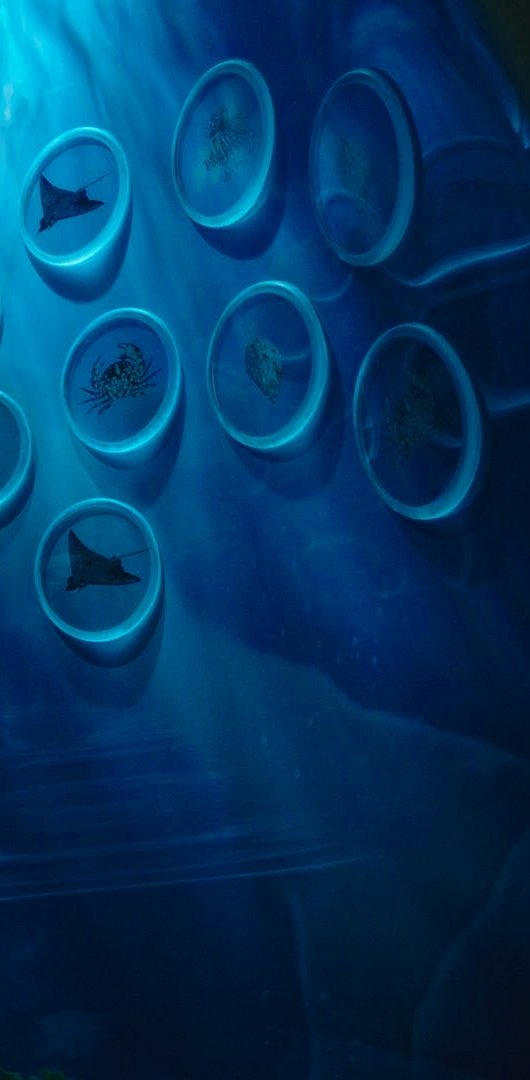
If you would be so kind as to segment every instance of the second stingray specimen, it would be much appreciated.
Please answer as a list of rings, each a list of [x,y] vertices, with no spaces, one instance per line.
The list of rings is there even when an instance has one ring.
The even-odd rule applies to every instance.
[[[59,221],[88,213],[104,205],[104,201],[88,198],[87,189],[105,178],[110,173],[106,173],[92,181],[88,184],[75,190],[64,189],[53,184],[41,173],[40,180],[40,195],[43,215],[39,225],[39,232],[49,229]]]
[[[65,587],[65,591],[77,591],[89,585],[125,585],[140,582],[142,578],[126,571],[122,565],[122,559],[143,553],[149,549],[145,548],[119,555],[106,556],[95,551],[87,546],[79,539],[74,530],[70,528],[68,536],[68,547],[71,573]]]

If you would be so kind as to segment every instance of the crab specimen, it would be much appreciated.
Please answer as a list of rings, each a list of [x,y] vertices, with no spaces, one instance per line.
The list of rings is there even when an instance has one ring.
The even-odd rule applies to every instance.
[[[101,356],[96,359],[92,367],[91,378],[91,388],[83,387],[83,392],[89,396],[80,403],[90,406],[89,412],[98,409],[98,418],[117,400],[129,397],[146,396],[153,387],[153,382],[160,369],[152,371],[152,359],[146,362],[140,347],[131,341],[118,346],[119,354],[116,360],[106,365]]]

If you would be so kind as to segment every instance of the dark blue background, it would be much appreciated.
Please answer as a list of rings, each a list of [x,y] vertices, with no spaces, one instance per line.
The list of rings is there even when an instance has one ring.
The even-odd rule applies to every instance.
[[[2,207],[0,269],[4,311],[0,385],[24,406],[35,438],[36,483],[25,509],[0,535],[2,574],[0,761],[0,1066],[24,1073],[52,1064],[74,1080],[299,1080],[406,1080],[527,1080],[530,1070],[528,907],[530,842],[529,510],[530,441],[524,416],[490,421],[490,464],[483,491],[472,511],[449,529],[423,530],[394,517],[373,492],[356,456],[350,402],[362,355],[381,330],[407,318],[426,318],[450,336],[474,376],[497,388],[525,385],[529,351],[528,282],[489,270],[464,298],[442,288],[437,296],[400,291],[382,271],[352,273],[328,252],[312,217],[307,179],[309,133],[322,94],[345,69],[387,59],[420,86],[415,115],[423,140],[440,138],[436,117],[474,117],[522,140],[511,105],[504,111],[462,23],[457,34],[442,2],[271,0],[260,10],[246,0],[184,2],[21,0],[2,11]],[[316,305],[330,343],[333,387],[321,434],[303,454],[286,462],[255,457],[227,441],[210,408],[204,379],[208,340],[225,305],[242,287],[275,276],[301,286]],[[48,522],[72,502],[99,494],[123,498],[144,512],[158,536],[166,574],[164,612],[153,638],[137,660],[121,668],[96,668],[70,650],[41,616],[31,579],[35,548]],[[71,343],[91,319],[114,307],[144,306],[167,320],[180,350],[186,389],[180,428],[156,463],[133,472],[114,471],[74,446],[61,411],[59,375]],[[62,131],[86,123],[112,130],[128,154],[133,184],[133,224],[123,269],[104,296],[79,304],[52,292],[29,264],[20,237],[17,205],[24,174],[43,145]],[[178,112],[191,86],[207,67],[231,56],[254,62],[268,81],[276,112],[282,170],[259,243],[206,235],[185,219],[173,191],[169,150]]]

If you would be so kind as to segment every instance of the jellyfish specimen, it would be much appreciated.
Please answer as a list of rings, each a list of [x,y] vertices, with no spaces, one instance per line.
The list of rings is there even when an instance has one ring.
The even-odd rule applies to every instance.
[[[91,373],[91,387],[82,388],[87,397],[81,404],[90,405],[89,412],[98,407],[98,419],[116,400],[128,397],[145,397],[152,388],[154,379],[160,369],[151,372],[152,359],[146,362],[141,349],[136,343],[128,342],[118,346],[118,359],[106,365],[100,356],[94,362]]]
[[[204,158],[204,164],[207,172],[217,168],[223,168],[225,181],[231,180],[231,171],[234,166],[239,164],[238,154],[244,151],[250,154],[252,133],[249,127],[247,115],[240,111],[229,111],[225,105],[220,105],[211,115],[207,125],[206,136],[209,150]]]
[[[258,388],[272,404],[276,402],[281,384],[283,367],[281,354],[275,345],[270,340],[260,337],[256,337],[246,346],[245,357],[246,370]]]
[[[42,215],[39,226],[39,232],[49,229],[59,221],[88,213],[104,205],[104,201],[89,198],[87,194],[87,188],[97,183],[106,177],[108,173],[98,177],[83,187],[73,190],[60,188],[52,183],[42,174],[40,178],[40,194],[42,209]]]

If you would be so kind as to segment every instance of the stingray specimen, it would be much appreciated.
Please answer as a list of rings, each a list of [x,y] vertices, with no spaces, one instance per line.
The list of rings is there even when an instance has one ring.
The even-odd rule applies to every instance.
[[[110,173],[106,173],[92,181],[88,184],[75,190],[64,189],[52,184],[42,173],[40,177],[40,195],[43,214],[40,221],[39,232],[49,229],[59,221],[88,213],[104,205],[103,200],[90,199],[87,194],[87,188],[104,179]]]
[[[71,572],[64,591],[77,591],[88,585],[125,585],[140,582],[141,578],[124,570],[122,563],[123,558],[143,553],[147,548],[140,549],[120,555],[106,556],[95,551],[87,546],[79,539],[74,530],[70,528],[68,536],[68,544]]]

